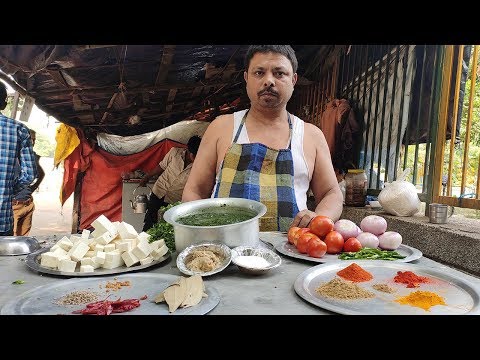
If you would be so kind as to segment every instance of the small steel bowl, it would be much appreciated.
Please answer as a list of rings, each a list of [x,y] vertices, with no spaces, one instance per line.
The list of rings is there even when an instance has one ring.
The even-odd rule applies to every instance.
[[[207,243],[201,243],[192,245],[184,249],[178,256],[176,262],[177,268],[183,273],[192,276],[192,275],[209,276],[218,273],[222,271],[230,264],[232,256],[231,249],[227,246],[223,244]],[[213,270],[207,272],[197,271],[190,270],[186,265],[186,260],[188,260],[188,256],[195,250],[209,250],[219,254],[222,258],[221,266]]]
[[[252,247],[244,246],[240,246],[232,249],[232,262],[238,267],[241,272],[252,275],[260,275],[265,273],[272,269],[276,268],[280,265],[282,261],[280,257],[274,252],[268,249],[264,248]],[[269,264],[268,266],[261,268],[253,267],[249,267],[239,263],[238,258],[240,256],[258,256],[266,260]]]
[[[40,248],[40,244],[36,239],[32,237],[22,236],[0,236],[0,256],[21,255],[25,255],[34,252]]]

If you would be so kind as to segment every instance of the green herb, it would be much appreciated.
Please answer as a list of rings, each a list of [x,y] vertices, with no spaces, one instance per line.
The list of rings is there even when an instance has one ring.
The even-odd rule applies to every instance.
[[[391,260],[391,261],[404,258],[407,256],[400,255],[397,251],[391,250],[384,250],[369,248],[363,248],[357,252],[344,252],[337,257],[342,260],[362,259],[377,260]]]
[[[19,284],[23,284],[26,282],[23,280],[15,280],[17,281],[13,281],[12,284],[19,285]]]
[[[162,216],[159,216],[160,220],[151,228],[146,231],[151,236],[148,242],[152,242],[160,239],[164,240],[166,245],[171,253],[175,252],[175,246],[174,231],[173,226],[165,221]],[[178,202],[159,208],[159,214],[162,214],[169,209],[177,205],[181,204],[181,202]]]

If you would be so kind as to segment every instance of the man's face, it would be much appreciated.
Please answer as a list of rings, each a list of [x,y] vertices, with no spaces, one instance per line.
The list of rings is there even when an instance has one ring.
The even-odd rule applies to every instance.
[[[262,107],[270,108],[283,107],[288,102],[292,95],[297,78],[297,74],[293,72],[292,66],[288,58],[280,54],[271,52],[267,53],[256,53],[251,59],[249,67],[244,74],[246,85],[247,93],[253,105],[258,105]]]

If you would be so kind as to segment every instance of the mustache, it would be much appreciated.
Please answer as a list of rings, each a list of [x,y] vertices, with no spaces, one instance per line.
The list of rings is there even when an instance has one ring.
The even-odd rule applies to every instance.
[[[266,88],[268,89],[263,90],[258,93],[258,96],[260,96],[264,94],[270,94],[276,96],[278,96],[278,93],[270,88]]]

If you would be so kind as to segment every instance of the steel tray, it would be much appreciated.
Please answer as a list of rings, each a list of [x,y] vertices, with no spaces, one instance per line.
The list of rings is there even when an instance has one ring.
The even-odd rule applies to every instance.
[[[341,314],[362,315],[397,315],[406,314],[415,315],[464,314],[479,314],[479,298],[478,288],[463,278],[447,273],[446,269],[422,266],[417,264],[397,263],[389,261],[367,261],[356,262],[357,264],[373,275],[373,279],[367,282],[356,283],[361,287],[376,294],[375,298],[348,300],[337,299],[320,295],[315,290],[322,284],[328,282],[337,276],[336,273],[350,264],[340,263],[318,265],[310,268],[299,275],[294,284],[294,288],[297,294],[305,300],[316,306]],[[397,303],[395,299],[417,290],[434,292],[443,297],[447,305],[437,305],[432,307],[427,311],[421,308]],[[393,279],[398,271],[411,271],[420,276],[426,276],[433,279],[432,283],[422,284],[417,288],[406,288],[405,284],[394,283]],[[374,290],[371,286],[377,283],[384,283],[395,289],[395,293],[387,293]]]
[[[220,296],[217,290],[209,285],[205,285],[205,291],[208,296],[202,299],[200,303],[191,307],[177,309],[174,313],[169,313],[167,303],[154,303],[154,298],[167,287],[177,280],[179,276],[164,274],[140,273],[136,274],[126,274],[113,277],[97,278],[73,279],[59,281],[32,289],[18,296],[5,304],[1,310],[0,314],[5,315],[56,315],[60,314],[69,315],[73,311],[85,308],[85,305],[56,305],[54,301],[73,291],[85,290],[97,292],[101,301],[108,296],[109,300],[136,298],[137,299],[147,294],[147,299],[140,301],[141,306],[127,312],[111,315],[204,315],[216,307],[220,300]],[[132,282],[130,286],[123,287],[116,291],[106,292],[105,284],[109,281],[128,281]]]
[[[289,243],[287,239],[286,240],[286,235],[278,234],[278,236],[285,238],[280,242],[275,245],[275,249],[280,253],[287,256],[300,259],[318,263],[330,263],[343,262],[345,263],[355,261],[359,261],[363,262],[369,259],[361,259],[343,260],[338,258],[339,254],[326,254],[320,258],[316,258],[309,256],[306,254],[299,253],[295,246]],[[402,259],[390,260],[396,262],[410,262],[418,259],[422,257],[423,255],[421,251],[415,248],[408,246],[402,243],[396,251],[401,255],[406,256],[406,257]],[[372,260],[375,261],[381,261],[379,260]]]
[[[40,263],[40,256],[41,254],[50,250],[50,248],[43,248],[26,256],[26,264],[31,270],[47,274],[68,277],[83,277],[102,276],[125,273],[148,269],[158,266],[165,263],[170,259],[171,255],[169,252],[159,259],[148,264],[142,265],[141,264],[128,267],[124,265],[117,268],[110,269],[98,268],[91,272],[82,273],[77,271],[73,272],[65,272],[41,266]]]

